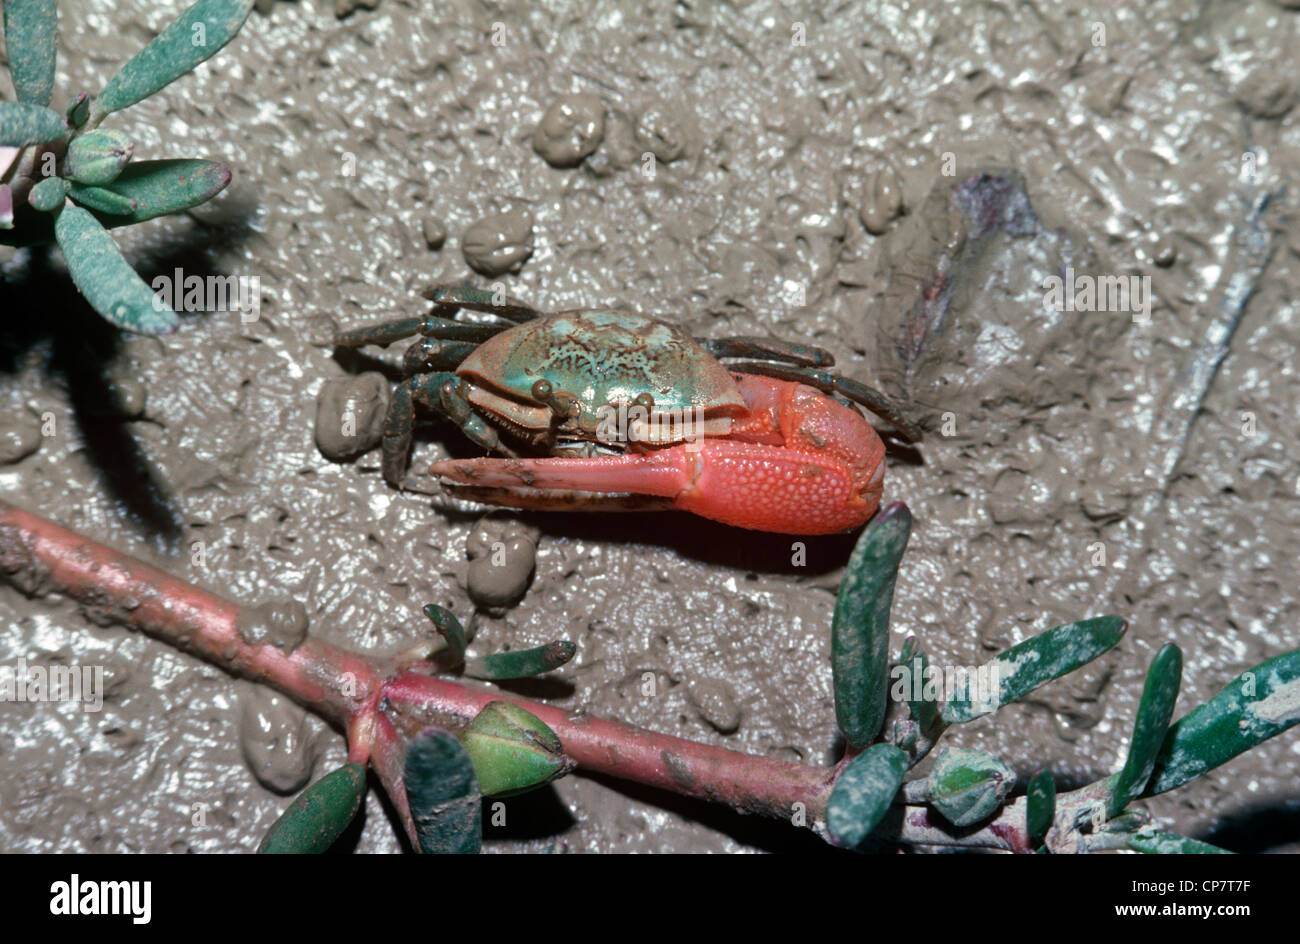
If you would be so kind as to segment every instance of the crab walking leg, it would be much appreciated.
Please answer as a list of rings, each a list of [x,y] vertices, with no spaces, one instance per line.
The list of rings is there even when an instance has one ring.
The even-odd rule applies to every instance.
[[[706,441],[616,457],[517,459],[482,458],[434,463],[431,471],[455,482],[476,487],[547,489],[629,493],[670,498],[676,508],[733,526],[771,532],[808,535],[839,532],[866,523],[880,502],[880,476],[859,491],[847,466],[831,457],[770,445],[722,440]],[[556,508],[570,508],[571,504],[559,498]]]
[[[452,316],[458,308],[496,315],[512,322],[521,323],[543,316],[545,313],[523,302],[495,291],[462,286],[432,285],[421,294],[435,304],[435,314]]]
[[[421,316],[400,318],[367,325],[337,333],[333,342],[337,347],[353,348],[371,345],[386,346],[390,344],[419,334],[426,319]]]
[[[694,339],[716,358],[743,358],[753,360],[775,360],[799,366],[814,367],[828,367],[834,365],[834,358],[829,352],[819,347],[776,339],[746,336],[717,338],[702,337]]]
[[[382,469],[385,480],[394,487],[403,488],[411,448],[416,405],[441,414],[458,426],[466,437],[486,449],[510,452],[500,441],[496,433],[483,419],[473,412],[465,395],[463,381],[452,372],[436,371],[417,375],[403,382],[394,389],[384,423],[382,438]]]

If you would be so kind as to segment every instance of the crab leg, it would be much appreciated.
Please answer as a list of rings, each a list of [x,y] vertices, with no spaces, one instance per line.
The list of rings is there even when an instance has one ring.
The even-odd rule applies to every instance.
[[[465,309],[495,315],[516,323],[522,323],[541,316],[545,313],[525,303],[495,291],[468,287],[434,285],[425,290],[424,296],[435,304],[435,315],[452,316],[457,309]]]
[[[411,448],[415,405],[419,405],[445,416],[459,427],[468,438],[488,450],[503,448],[496,433],[482,418],[475,414],[465,398],[461,380],[453,373],[443,371],[421,374],[404,381],[394,389],[384,423],[382,438],[382,470],[385,480],[394,487],[403,488]]]
[[[747,336],[717,338],[695,338],[697,342],[716,358],[770,359],[800,366],[827,367],[834,365],[834,358],[829,352],[819,347],[776,339]]]
[[[421,327],[426,319],[420,315],[369,324],[335,334],[334,344],[339,347],[352,348],[370,345],[385,346],[420,333]]]
[[[676,508],[736,527],[790,534],[828,534],[865,524],[879,503],[879,484],[859,495],[847,466],[829,457],[770,445],[723,440],[706,440],[699,443],[613,457],[518,459],[484,458],[436,462],[431,471],[453,481],[476,487],[576,490],[658,496],[671,499]],[[537,497],[530,497],[529,507],[542,507]],[[555,507],[572,507],[563,497]],[[502,504],[510,504],[509,495],[501,495]]]

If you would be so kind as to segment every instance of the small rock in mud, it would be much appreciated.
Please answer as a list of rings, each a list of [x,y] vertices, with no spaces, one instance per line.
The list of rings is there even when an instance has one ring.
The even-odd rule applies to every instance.
[[[469,227],[462,240],[462,251],[467,264],[476,271],[486,276],[495,276],[510,272],[518,272],[533,252],[533,218],[526,210],[511,210],[484,217]]]
[[[353,13],[356,9],[363,8],[369,10],[375,10],[379,4],[379,0],[336,0],[335,5],[335,12],[336,18],[342,19],[347,17]]]
[[[518,523],[487,517],[478,523],[468,538],[467,551],[470,561],[467,576],[467,591],[476,605],[486,609],[503,609],[518,603],[526,591],[535,566],[537,541],[537,532]]]
[[[652,153],[657,160],[667,164],[679,159],[685,155],[690,138],[690,129],[688,123],[676,115],[663,105],[657,104],[650,106],[641,113],[636,130],[636,141],[643,149]]]
[[[244,608],[237,623],[237,630],[244,641],[252,645],[272,644],[286,653],[291,653],[306,639],[309,623],[305,606],[297,600],[281,600]]]
[[[877,236],[883,234],[893,220],[899,216],[903,208],[903,197],[901,184],[896,173],[892,167],[885,167],[872,174],[865,187],[859,215],[864,228],[870,233]]]
[[[1170,268],[1176,261],[1177,257],[1176,250],[1172,244],[1166,243],[1161,243],[1156,250],[1154,260],[1156,265],[1162,268]]]
[[[240,748],[247,765],[259,782],[268,789],[283,795],[297,792],[308,783],[318,760],[319,748],[313,737],[305,710],[286,698],[259,686],[243,683],[240,692]]]
[[[18,418],[0,423],[0,464],[12,464],[35,452],[41,444],[42,438],[39,425],[35,417],[20,414]]]
[[[317,446],[323,455],[334,460],[347,460],[361,455],[378,445],[382,436],[382,425],[389,406],[390,393],[387,381],[379,372],[366,372],[359,375],[327,379],[318,393],[314,435]]]
[[[572,94],[561,97],[550,105],[536,129],[533,138],[533,147],[540,156],[554,167],[574,167],[597,149],[604,135],[605,117],[604,108],[598,98],[589,94]]]
[[[422,234],[428,248],[435,251],[441,249],[445,243],[447,236],[446,225],[440,220],[433,217],[425,217],[422,222]]]
[[[742,712],[734,691],[728,682],[717,679],[706,678],[691,681],[687,690],[687,698],[700,718],[720,733],[727,734],[735,732],[740,726],[742,719]]]

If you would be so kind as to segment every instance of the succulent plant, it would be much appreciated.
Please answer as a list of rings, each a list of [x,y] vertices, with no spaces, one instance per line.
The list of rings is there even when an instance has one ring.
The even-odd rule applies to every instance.
[[[96,97],[79,93],[61,114],[50,107],[55,79],[57,0],[3,0],[5,40],[17,102],[0,102],[0,243],[20,247],[58,242],[75,285],[101,316],[119,327],[143,333],[166,333],[176,329],[177,316],[126,262],[107,229],[185,210],[206,202],[229,184],[232,171],[222,163],[196,159],[133,161],[134,143],[120,131],[99,128],[105,117],[149,97],[215,54],[237,34],[252,8],[254,0],[198,0],[115,74]]]

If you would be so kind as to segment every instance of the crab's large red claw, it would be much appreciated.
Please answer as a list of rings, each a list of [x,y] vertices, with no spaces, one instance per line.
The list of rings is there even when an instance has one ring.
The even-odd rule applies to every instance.
[[[437,462],[430,471],[454,483],[498,489],[528,489],[528,507],[539,507],[537,489],[651,495],[670,499],[675,507],[729,525],[771,532],[807,535],[834,533],[862,525],[872,516],[880,500],[884,468],[883,453],[865,488],[857,488],[849,469],[832,457],[770,445],[724,440],[709,440],[647,452],[613,457],[517,459],[483,458]],[[572,507],[570,502],[556,501],[555,508]],[[510,505],[509,495],[501,495],[501,502]]]

